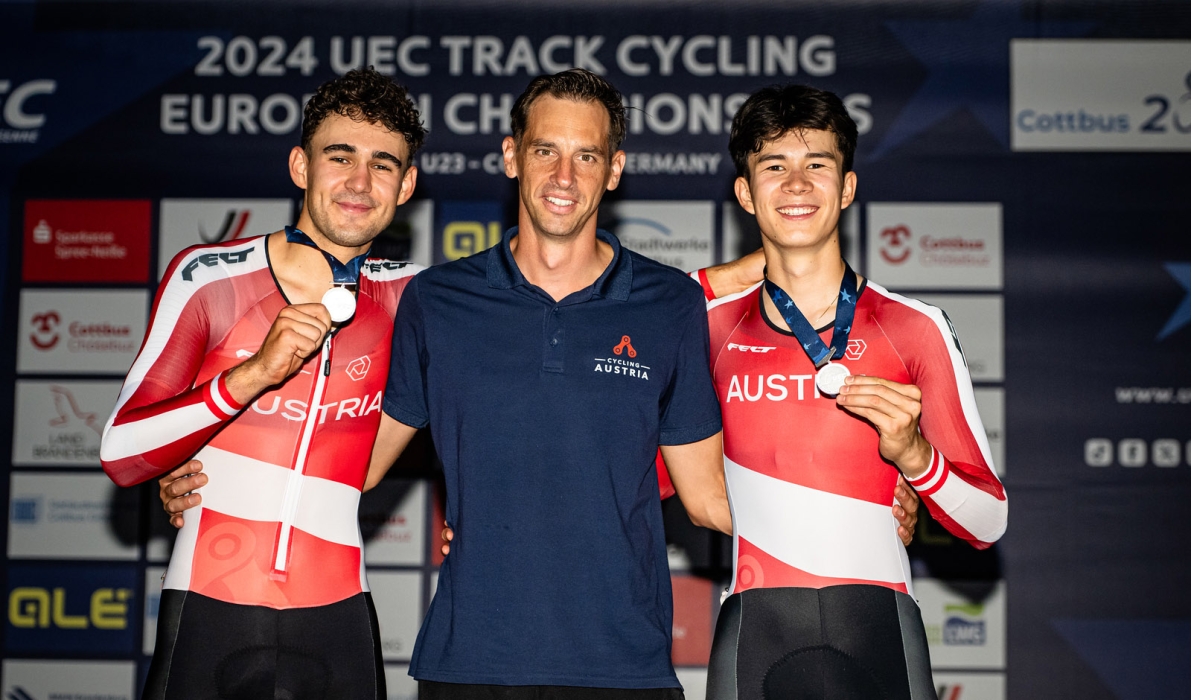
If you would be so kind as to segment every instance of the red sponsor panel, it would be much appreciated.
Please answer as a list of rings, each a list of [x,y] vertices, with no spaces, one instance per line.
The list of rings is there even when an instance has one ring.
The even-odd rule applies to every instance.
[[[28,282],[106,282],[143,283],[149,280],[149,256],[151,221],[151,208],[149,200],[28,200],[25,207],[23,279]]]
[[[672,583],[674,603],[672,661],[675,666],[706,666],[709,660],[712,642],[713,622],[713,585],[710,580],[690,576],[672,575]]]

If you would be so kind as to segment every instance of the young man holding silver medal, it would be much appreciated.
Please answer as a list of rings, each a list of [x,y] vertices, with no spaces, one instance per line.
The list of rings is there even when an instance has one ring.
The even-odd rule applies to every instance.
[[[912,593],[909,566],[890,507],[898,493],[900,475],[916,489],[938,523],[980,549],[991,545],[1006,529],[1006,498],[995,474],[961,350],[943,311],[860,280],[841,256],[838,224],[842,210],[852,204],[858,180],[851,168],[858,130],[837,95],[813,88],[793,85],[763,89],[749,97],[734,119],[729,147],[739,175],[734,188],[741,207],[758,218],[765,264],[764,278],[744,291],[720,296],[702,270],[698,274],[708,300],[712,369],[723,416],[726,483],[734,518],[735,576],[718,620],[708,677],[709,700],[935,698],[924,630]],[[738,264],[740,275],[758,274],[756,256]]]
[[[405,90],[371,69],[351,72],[320,86],[304,109],[302,144],[290,152],[290,175],[306,196],[296,226],[265,236],[189,248],[176,256],[162,277],[145,342],[127,377],[101,442],[101,462],[111,478],[123,487],[142,482],[195,457],[173,473],[189,491],[203,485],[202,507],[174,519],[181,528],[163,584],[155,651],[142,696],[146,700],[281,697],[362,700],[386,695],[376,619],[365,578],[356,510],[361,491],[381,477],[370,459],[381,416],[381,403],[398,300],[418,266],[368,257],[370,246],[414,190],[417,172],[411,162],[426,133]]]

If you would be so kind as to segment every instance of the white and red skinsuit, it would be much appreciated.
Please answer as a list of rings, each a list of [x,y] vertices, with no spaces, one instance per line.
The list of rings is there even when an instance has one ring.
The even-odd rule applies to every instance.
[[[174,258],[159,288],[145,342],[128,375],[102,437],[101,462],[114,482],[126,486],[154,478],[194,457],[202,462],[210,483],[201,489],[203,504],[185,512],[185,524],[178,534],[164,588],[193,591],[225,602],[282,609],[326,605],[366,591],[357,508],[379,422],[391,346],[393,319],[403,288],[420,267],[372,258],[362,264],[355,316],[335,332],[295,375],[256,397],[249,406],[236,405],[225,385],[226,373],[257,351],[286,300],[270,268],[265,237],[187,249]]]
[[[911,594],[911,575],[891,510],[899,470],[880,456],[877,432],[869,423],[838,407],[834,399],[820,395],[814,384],[815,368],[794,335],[769,323],[761,310],[760,284],[740,293],[716,299],[704,274],[692,273],[703,284],[708,302],[712,371],[722,410],[726,482],[734,519],[735,574],[731,594],[758,587],[821,587],[864,582]],[[1006,526],[1007,503],[1004,489],[992,469],[989,446],[977,410],[969,374],[957,340],[945,315],[937,308],[897,295],[869,281],[859,294],[846,356],[840,360],[851,372],[918,386],[922,391],[921,433],[933,447],[931,468],[910,482],[936,521],[977,548],[985,548],[1000,537]],[[826,345],[831,342],[832,326],[819,331]],[[669,485],[660,460],[660,479]]]

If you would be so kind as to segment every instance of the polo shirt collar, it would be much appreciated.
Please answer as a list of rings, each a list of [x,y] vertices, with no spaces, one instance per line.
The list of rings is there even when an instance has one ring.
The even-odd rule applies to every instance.
[[[611,246],[613,250],[613,258],[607,267],[589,289],[591,296],[599,296],[620,301],[628,300],[632,282],[632,257],[624,253],[618,239],[607,231],[597,229],[596,234],[598,238]],[[510,247],[510,242],[518,233],[518,227],[514,226],[505,232],[500,243],[489,250],[487,269],[487,279],[490,287],[500,289],[511,289],[517,286],[532,287],[518,268]]]

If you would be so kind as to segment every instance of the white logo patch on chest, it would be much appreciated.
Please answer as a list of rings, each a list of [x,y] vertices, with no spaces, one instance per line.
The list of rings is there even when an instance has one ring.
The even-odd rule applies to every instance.
[[[638,362],[614,357],[594,358],[594,372],[608,374],[619,375],[648,381],[651,368]]]
[[[865,341],[862,339],[849,339],[845,354],[845,358],[851,360],[860,360],[867,347]]]
[[[358,358],[349,363],[345,371],[349,378],[353,381],[360,381],[366,377],[371,366],[371,362],[369,357],[366,355]]]

